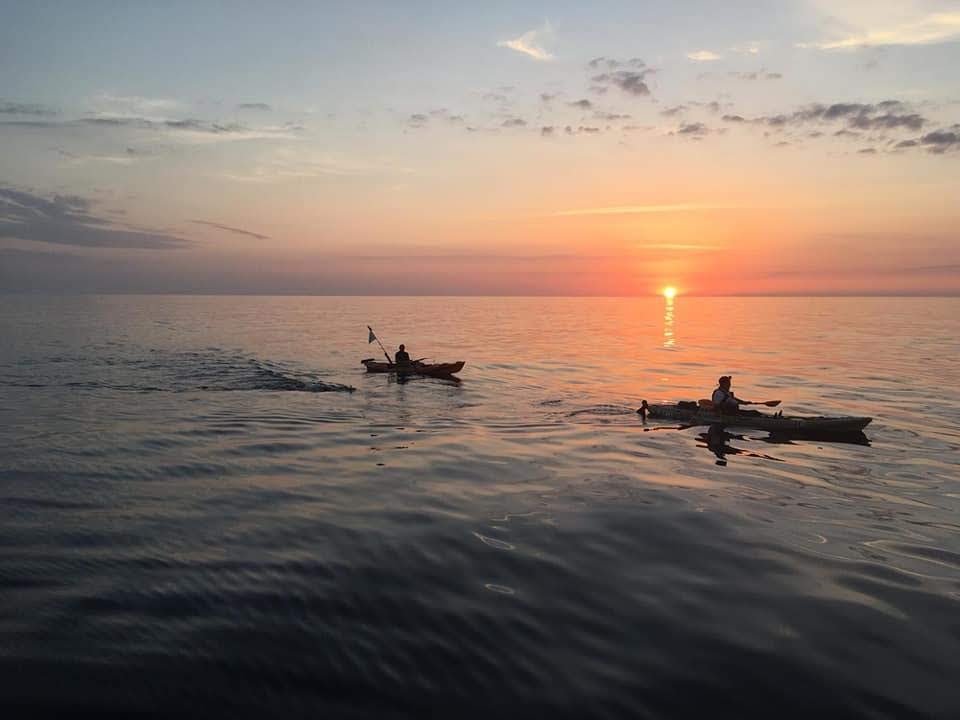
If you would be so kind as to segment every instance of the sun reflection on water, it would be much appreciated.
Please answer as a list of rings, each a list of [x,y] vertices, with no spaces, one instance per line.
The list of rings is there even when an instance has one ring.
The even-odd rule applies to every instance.
[[[674,331],[674,304],[675,300],[673,295],[664,293],[665,303],[664,315],[663,346],[664,349],[675,349],[676,345],[676,339]]]

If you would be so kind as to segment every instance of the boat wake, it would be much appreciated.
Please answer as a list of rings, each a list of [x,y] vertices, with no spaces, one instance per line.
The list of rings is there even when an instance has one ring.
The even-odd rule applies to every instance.
[[[318,372],[296,367],[292,364],[261,360],[249,354],[215,348],[193,351],[172,352],[163,350],[130,348],[120,346],[107,353],[101,348],[93,348],[89,355],[52,356],[0,378],[0,385],[15,387],[61,387],[139,392],[255,391],[326,392],[354,392],[353,386],[323,380]]]
[[[626,406],[618,405],[601,404],[575,410],[567,413],[566,417],[573,417],[585,415],[598,416],[621,416],[626,415],[631,416],[635,415],[635,409]]]

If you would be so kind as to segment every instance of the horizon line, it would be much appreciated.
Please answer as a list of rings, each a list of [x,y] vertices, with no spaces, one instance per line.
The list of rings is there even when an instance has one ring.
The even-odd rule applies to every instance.
[[[481,298],[559,298],[563,299],[584,298],[663,298],[662,293],[628,294],[577,294],[569,295],[549,293],[531,294],[493,294],[471,293],[452,294],[438,293],[338,293],[304,292],[188,291],[151,291],[139,292],[117,291],[60,291],[6,290],[0,289],[0,296],[20,295],[27,296],[200,296],[204,297],[221,296],[282,297],[394,297]],[[682,298],[887,298],[960,298],[960,291],[951,293],[730,293],[719,294],[699,293],[681,293],[672,298],[675,302]]]

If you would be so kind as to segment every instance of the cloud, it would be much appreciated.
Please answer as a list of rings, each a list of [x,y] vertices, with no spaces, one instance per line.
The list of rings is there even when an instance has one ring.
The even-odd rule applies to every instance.
[[[207,226],[233,233],[251,237],[262,240],[266,240],[270,237],[268,236],[246,230],[225,225],[208,221],[198,220],[190,220],[191,223]]]
[[[688,110],[687,106],[682,104],[671,107],[665,109],[660,111],[660,115],[664,117],[675,117],[684,113]]]
[[[170,234],[118,227],[110,220],[93,212],[93,203],[88,199],[73,195],[56,195],[48,198],[25,191],[7,187],[0,187],[0,237],[84,247],[103,247],[149,249],[169,249],[182,247],[189,244],[187,240]]]
[[[889,100],[876,103],[835,103],[827,105],[817,103],[806,106],[789,114],[783,114],[757,117],[752,121],[777,128],[813,122],[819,123],[844,122],[850,127],[859,130],[883,129],[890,130],[900,128],[919,130],[930,121],[926,118],[912,110],[910,106],[900,101]]]
[[[661,213],[692,212],[712,210],[734,209],[730,206],[707,204],[684,203],[680,204],[634,205],[567,210],[553,213],[557,216],[609,215],[636,214]]]
[[[513,118],[509,118],[503,121],[502,127],[509,128],[525,127],[527,123],[524,119],[515,117]]]
[[[180,101],[168,98],[151,98],[140,96],[125,96],[102,93],[87,99],[87,106],[91,109],[90,115],[97,116],[128,118],[142,118],[147,120],[160,122],[170,118],[173,113],[182,110],[183,105]]]
[[[539,96],[541,102],[548,104],[558,97],[561,94],[558,92],[554,93],[550,93],[542,92]]]
[[[933,121],[919,112],[913,105],[899,100],[886,100],[875,103],[846,102],[827,104],[815,103],[801,107],[791,112],[747,118],[738,114],[726,114],[722,116],[723,122],[744,125],[749,123],[768,127],[765,136],[775,133],[789,133],[810,124],[829,130],[829,125],[842,125],[830,133],[832,137],[857,142],[865,140],[879,145],[858,150],[859,155],[910,149],[925,149],[934,155],[960,150],[960,123],[932,129]],[[899,138],[889,136],[909,131],[916,132],[927,130],[924,134],[915,137]],[[804,136],[810,138],[822,137],[825,133],[819,130],[804,131]],[[698,134],[691,130],[689,134]]]
[[[627,114],[615,113],[603,111],[595,111],[592,116],[596,119],[611,122],[621,120],[626,120],[631,119],[631,115]]]
[[[0,126],[7,126],[54,130],[61,130],[79,127],[98,128],[104,131],[113,130],[119,132],[149,131],[163,134],[186,143],[203,143],[260,139],[285,139],[295,137],[304,127],[289,123],[279,126],[265,126],[253,127],[234,122],[225,123],[194,118],[160,119],[134,115],[93,114],[78,118],[59,121],[0,121]]]
[[[137,160],[137,156],[146,154],[127,147],[123,154],[117,155],[93,154],[80,154],[71,152],[61,148],[52,148],[58,155],[71,165],[78,165],[101,162],[116,165],[133,165]]]
[[[598,127],[582,126],[575,128],[569,125],[564,127],[564,131],[567,135],[588,134],[599,134],[602,130]]]
[[[0,115],[50,116],[57,115],[56,111],[39,104],[31,103],[20,103],[5,101],[0,101]]]
[[[581,99],[576,101],[568,103],[571,107],[579,108],[577,109],[587,110],[592,108],[592,104],[589,100],[585,99]]]
[[[0,127],[40,129],[51,129],[65,127],[64,123],[52,121],[32,120],[0,120]]]
[[[867,22],[853,31],[832,39],[798,44],[799,47],[827,50],[837,50],[896,45],[927,45],[954,41],[960,38],[960,12],[938,12],[887,20],[887,24],[874,24],[873,18],[864,18]]]
[[[694,101],[689,103],[689,105],[697,107],[701,107],[707,109],[710,113],[716,114],[720,112],[721,108],[720,103],[716,101],[704,102],[698,102]]]
[[[429,116],[425,114],[421,113],[416,113],[410,115],[408,119],[408,123],[411,127],[420,128],[424,127],[429,121]]]
[[[722,56],[709,50],[700,50],[687,53],[686,57],[692,61],[701,62],[707,62],[716,61],[722,59]]]
[[[698,140],[706,136],[711,133],[718,132],[723,132],[723,130],[714,130],[708,127],[703,122],[694,122],[690,123],[682,123],[678,129],[671,134],[686,136]]]
[[[727,73],[727,76],[748,81],[754,81],[759,79],[774,80],[782,79],[783,75],[781,73],[771,72],[767,72],[762,69],[758,71],[751,71],[743,72],[731,71]]]
[[[736,45],[731,47],[730,51],[735,53],[742,54],[755,55],[759,54],[760,49],[759,46],[759,42],[754,41]]]
[[[519,52],[539,61],[545,61],[552,60],[554,56],[543,47],[543,41],[551,38],[553,33],[550,24],[546,22],[542,28],[531,30],[512,40],[499,41],[496,45]]]
[[[242,103],[237,105],[237,109],[244,110],[269,111],[273,110],[269,104],[260,102],[253,102],[251,103]]]
[[[555,132],[555,126],[542,126],[540,130],[541,137],[550,137],[554,136]]]
[[[591,60],[587,63],[587,67],[592,70],[604,67],[611,71],[622,67],[628,67],[640,69],[646,67],[645,62],[639,58],[633,58],[624,61],[603,57],[598,57]]]
[[[465,120],[464,116],[460,115],[453,115],[445,108],[442,108],[429,111],[429,113],[415,113],[410,115],[407,120],[407,124],[411,127],[420,129],[427,126],[431,120],[437,120],[456,125],[462,124]]]
[[[960,124],[956,124],[948,128],[939,130],[928,133],[918,138],[901,141],[895,147],[899,149],[918,147],[922,147],[934,154],[942,154],[953,151],[960,151]]]
[[[704,134],[708,131],[706,127],[703,123],[698,122],[694,123],[684,124],[677,130],[677,134]]]
[[[945,264],[926,266],[914,266],[902,268],[903,272],[916,273],[931,273],[935,274],[960,272],[960,264],[949,264]],[[896,268],[891,272],[899,272],[901,268]]]
[[[229,172],[222,175],[225,179],[237,182],[263,184],[307,180],[316,178],[345,177],[379,177],[408,176],[414,172],[411,168],[395,165],[387,161],[366,161],[334,153],[325,153],[314,155],[304,155],[304,151],[287,148],[275,152],[272,157],[263,160],[257,165],[242,172]]]
[[[630,95],[637,96],[650,96],[650,90],[645,81],[646,77],[655,71],[649,68],[642,70],[619,70],[594,76],[590,79],[593,84],[592,91],[602,94],[606,92],[608,86],[613,86]]]

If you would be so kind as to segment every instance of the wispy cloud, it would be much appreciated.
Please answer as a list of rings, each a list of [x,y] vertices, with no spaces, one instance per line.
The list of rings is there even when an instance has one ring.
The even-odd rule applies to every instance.
[[[411,127],[416,129],[427,127],[431,120],[442,121],[454,125],[460,125],[464,123],[465,119],[464,115],[452,114],[447,108],[438,108],[425,113],[414,113],[407,117],[407,124]]]
[[[814,48],[826,50],[849,49],[894,45],[924,45],[948,42],[960,39],[960,12],[938,12],[907,19],[902,19],[898,22],[882,25],[864,26],[854,31],[826,40],[798,44],[799,47]]]
[[[29,128],[56,131],[80,127],[97,128],[103,132],[140,136],[147,132],[163,135],[172,140],[188,144],[211,143],[229,141],[281,139],[295,139],[304,128],[294,123],[275,125],[250,126],[234,122],[222,122],[203,120],[191,117],[158,119],[144,116],[97,113],[74,119],[54,120],[0,120],[0,126]]]
[[[722,59],[722,56],[710,50],[700,50],[687,53],[686,57],[691,60],[698,62],[707,62],[716,61]]]
[[[646,64],[641,58],[633,58],[626,60],[620,60],[613,58],[601,57],[594,58],[588,62],[587,67],[593,70],[600,68],[605,68],[609,70],[613,70],[624,67],[630,67],[638,69],[644,68]]]
[[[143,154],[129,147],[121,154],[112,155],[104,154],[84,154],[72,152],[61,148],[52,148],[67,164],[75,166],[90,163],[104,163],[114,165],[131,165],[137,162],[137,156]]]
[[[244,110],[269,111],[273,110],[269,104],[261,102],[248,102],[246,103],[241,103],[237,105],[237,109]]]
[[[200,220],[190,220],[191,223],[202,225],[218,229],[240,235],[247,236],[262,240],[268,240],[269,236],[246,230],[213,222]]]
[[[544,42],[551,40],[553,33],[552,28],[548,22],[540,28],[531,30],[514,39],[499,41],[497,45],[522,53],[536,60],[543,61],[553,60],[554,56],[544,48]]]
[[[152,120],[163,120],[168,118],[170,113],[182,109],[183,105],[180,101],[169,98],[152,98],[140,96],[116,95],[108,93],[101,93],[88,99],[87,103],[96,115],[123,117],[146,117]]]
[[[299,152],[285,149],[263,159],[253,166],[242,170],[223,173],[222,178],[236,182],[264,184],[306,180],[316,178],[343,177],[387,177],[412,175],[414,171],[410,168],[395,165],[387,161],[381,162],[350,157],[337,154],[323,154],[305,157]]]
[[[648,249],[679,250],[706,251],[718,251],[723,248],[713,245],[674,243],[656,243],[654,244],[643,244],[641,248]]]
[[[55,111],[42,105],[33,103],[22,103],[6,101],[0,101],[0,115],[48,116],[56,115]]]
[[[731,71],[727,73],[728,77],[732,77],[737,79],[749,81],[754,81],[759,79],[774,80],[782,79],[783,75],[777,72],[767,72],[762,69],[758,71]]]
[[[24,190],[0,186],[0,237],[84,247],[103,247],[149,249],[172,249],[190,244],[185,239],[169,234],[117,226],[109,219],[94,211],[92,201],[83,197],[71,195],[55,195],[49,198]]]
[[[554,216],[620,215],[633,214],[691,212],[727,209],[733,209],[727,205],[701,204],[684,203],[682,204],[663,204],[618,206],[557,211]]]
[[[740,44],[731,47],[729,51],[740,54],[757,55],[760,51],[760,42],[753,41]]]

